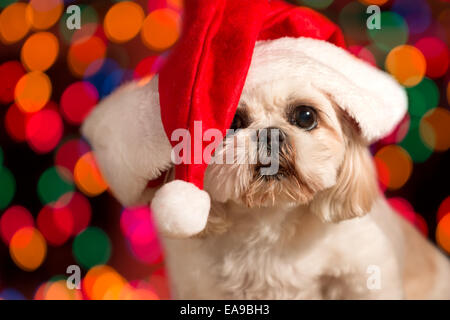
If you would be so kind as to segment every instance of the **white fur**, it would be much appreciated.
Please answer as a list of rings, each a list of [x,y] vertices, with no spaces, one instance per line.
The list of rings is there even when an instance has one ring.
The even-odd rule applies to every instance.
[[[389,75],[373,67],[342,49],[330,43],[310,38],[291,38],[287,37],[271,41],[262,41],[257,43],[252,60],[253,67],[269,61],[273,62],[265,68],[251,68],[247,77],[247,83],[257,84],[264,81],[269,73],[272,81],[277,75],[280,79],[292,74],[306,78],[311,85],[318,87],[334,97],[339,106],[355,119],[361,128],[363,137],[370,143],[387,135],[403,117],[407,109],[407,98],[404,89]]]
[[[160,233],[166,236],[178,238],[184,238],[192,236],[202,231],[205,227],[210,209],[210,197],[206,191],[201,190],[191,183],[179,180],[174,180],[162,186],[156,193],[151,203],[151,207],[153,212],[153,217]]]
[[[213,200],[206,230],[196,237],[180,239],[162,237],[174,298],[191,299],[269,298],[284,299],[352,299],[450,298],[450,263],[443,255],[391,209],[381,194],[377,195],[370,209],[362,212],[363,206],[350,206],[345,198],[339,203],[331,203],[330,189],[351,192],[348,198],[364,198],[364,191],[340,185],[350,179],[340,179],[340,171],[349,151],[349,142],[361,146],[356,136],[344,134],[351,129],[339,119],[334,107],[339,106],[357,121],[366,144],[387,134],[402,117],[406,109],[406,99],[403,91],[389,76],[374,69],[334,46],[311,39],[281,39],[257,44],[241,99],[248,104],[254,128],[277,126],[285,129],[296,147],[296,166],[306,175],[306,181],[317,184],[313,200],[283,202],[280,194],[273,204],[265,203],[250,209],[238,199],[251,183],[250,167],[234,165],[208,168],[205,177],[205,189]],[[146,181],[158,175],[159,171],[170,166],[170,146],[160,123],[156,78],[146,87],[140,88],[135,84],[119,90],[101,104],[88,119],[83,131],[89,139],[112,190],[124,204],[139,201],[150,204],[154,192],[144,190]],[[186,236],[200,230],[206,218],[204,212],[209,196],[176,181],[160,188],[152,205],[160,231]],[[292,95],[308,104],[312,104],[325,113],[326,124],[335,131],[334,135],[322,126],[310,134],[289,125],[283,115],[288,99]],[[358,157],[350,159],[356,177],[373,181],[373,171]],[[370,265],[378,267],[381,275],[379,289],[368,289]],[[194,198],[203,201],[196,211],[197,203]],[[173,215],[163,213],[169,208]],[[244,131],[236,136],[246,136]],[[343,196],[335,192],[333,196]]]
[[[87,118],[82,127],[82,132],[91,144],[100,168],[113,193],[124,206],[136,205],[149,180],[157,178],[161,172],[171,167],[171,146],[163,128],[160,115],[158,87],[158,78],[154,77],[148,84],[142,86],[135,82],[130,83],[121,87],[103,100],[99,104]]]

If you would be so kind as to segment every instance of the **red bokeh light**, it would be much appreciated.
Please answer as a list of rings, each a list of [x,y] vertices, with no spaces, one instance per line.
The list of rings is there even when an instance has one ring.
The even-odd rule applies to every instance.
[[[25,208],[21,206],[15,205],[6,210],[0,218],[0,234],[3,241],[8,245],[14,234],[20,229],[27,227],[34,227],[34,220],[30,212]]]

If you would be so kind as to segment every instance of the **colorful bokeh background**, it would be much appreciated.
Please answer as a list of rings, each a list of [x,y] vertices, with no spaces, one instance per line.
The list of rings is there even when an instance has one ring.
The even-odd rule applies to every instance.
[[[102,1],[33,0],[29,1],[0,0],[0,299],[170,299],[163,256],[148,208],[122,208],[108,191],[108,186],[100,174],[89,145],[79,133],[79,126],[95,104],[122,83],[135,79],[145,84],[159,69],[180,35],[183,6],[182,0]],[[291,0],[295,4],[309,6],[323,13],[342,27],[351,53],[391,73],[406,89],[409,102],[408,114],[393,133],[371,147],[378,173],[380,186],[393,207],[443,250],[450,253],[450,180],[449,172],[450,120],[449,50],[450,36],[450,3],[442,0]],[[80,290],[71,290],[66,287],[67,269],[71,265],[81,266],[82,284]],[[368,18],[367,7],[373,3],[381,7],[381,29],[368,30],[366,23]],[[81,28],[72,30],[67,27],[76,23],[72,13],[80,9]]]

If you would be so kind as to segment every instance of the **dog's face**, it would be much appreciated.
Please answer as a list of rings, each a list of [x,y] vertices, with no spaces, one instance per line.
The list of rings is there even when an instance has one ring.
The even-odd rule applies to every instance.
[[[263,55],[255,54],[231,129],[235,132],[226,136],[221,147],[216,149],[214,157],[222,159],[221,163],[211,163],[208,167],[205,178],[205,187],[213,199],[222,202],[233,201],[244,206],[253,207],[308,205],[324,220],[334,221],[364,214],[369,210],[377,189],[371,159],[364,144],[359,137],[357,125],[335,104],[330,93],[314,85],[302,70],[298,57],[293,57],[291,62],[282,62],[270,59]],[[284,73],[292,67],[292,72]]]

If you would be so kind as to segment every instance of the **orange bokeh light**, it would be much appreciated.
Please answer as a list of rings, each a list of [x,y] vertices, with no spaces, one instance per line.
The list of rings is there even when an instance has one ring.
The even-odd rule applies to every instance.
[[[51,82],[49,78],[46,74],[39,71],[34,71],[24,75],[18,82],[15,88],[15,100],[17,105],[23,112],[30,113],[38,111],[44,107],[47,103],[51,95],[52,89]]]
[[[22,39],[28,32],[30,28],[30,24],[26,17],[26,12],[27,4],[19,2],[20,3],[14,3],[5,8],[0,14],[0,40],[5,43],[8,44],[16,42]]]
[[[420,127],[420,136],[427,146],[436,151],[447,151],[450,147],[450,112],[446,109],[439,107],[433,109],[428,111],[421,120]]]
[[[385,174],[379,177],[382,183],[388,187],[386,188],[393,190],[398,189],[404,185],[407,181],[411,175],[413,166],[411,158],[405,150],[399,146],[395,145],[388,145],[379,150],[375,155],[375,162],[381,161],[384,165],[384,169],[388,170],[389,174]],[[387,177],[387,181],[383,181],[383,177]]]
[[[152,12],[145,18],[142,28],[141,33],[142,40],[145,45],[152,50],[159,51],[167,50],[169,48],[178,40],[180,33],[180,17],[178,13],[170,9],[159,9]]]
[[[41,265],[46,255],[47,249],[45,240],[41,233],[36,229],[32,227],[26,227],[17,231],[12,238],[10,242],[10,255],[17,266],[26,271],[33,271]]]
[[[74,172],[74,176],[75,182],[80,190],[84,193],[89,196],[95,196],[100,194],[105,191],[108,187],[99,170],[92,152],[89,152],[80,157],[75,166]]]
[[[440,247],[442,247],[446,252],[450,253],[450,213],[449,211],[439,222],[436,231],[436,240]]]
[[[22,47],[21,52],[21,58],[22,62],[26,68],[30,71],[44,71],[51,67],[55,61],[58,55],[59,49],[58,39],[52,33],[46,32],[40,32],[35,34],[34,34],[27,39]]]
[[[103,59],[106,53],[106,47],[103,41],[99,37],[93,36],[89,38],[84,38],[72,44],[67,55],[68,63],[70,69],[74,75],[80,77],[92,75],[96,72],[101,68]],[[96,60],[99,64],[94,67],[90,67],[91,64],[95,62]]]
[[[29,4],[26,9],[26,15],[27,19],[31,25],[35,29],[42,30],[47,29],[54,25],[57,22],[61,15],[64,7],[63,0],[31,0]]]
[[[390,51],[386,59],[385,64],[386,70],[390,73],[403,85],[409,87],[417,85],[424,77],[426,70],[426,61],[421,51],[413,46],[407,45],[400,45]]]
[[[136,36],[140,31],[144,17],[144,12],[142,8],[139,4],[128,1],[120,2],[112,6],[108,11],[104,19],[104,30],[108,38],[112,41],[118,43],[122,43],[128,41]]]

